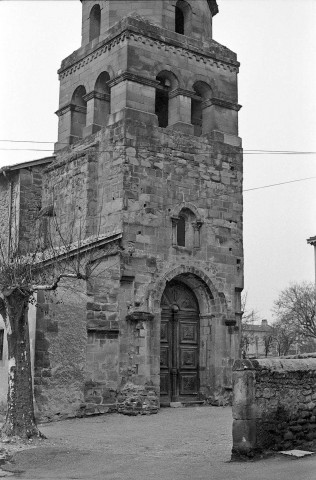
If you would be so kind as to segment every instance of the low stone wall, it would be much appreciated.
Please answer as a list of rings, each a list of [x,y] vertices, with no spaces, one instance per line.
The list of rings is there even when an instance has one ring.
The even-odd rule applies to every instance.
[[[236,360],[233,369],[233,443],[232,458],[243,457],[251,457],[266,451],[286,450],[293,448],[314,448],[316,444],[316,354],[311,354],[294,356],[253,360]]]

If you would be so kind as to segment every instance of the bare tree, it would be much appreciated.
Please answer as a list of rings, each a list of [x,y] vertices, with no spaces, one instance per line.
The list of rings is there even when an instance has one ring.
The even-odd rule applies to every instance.
[[[295,323],[291,322],[291,319],[282,318],[278,320],[273,324],[272,329],[272,333],[274,344],[276,348],[277,353],[279,356],[288,355],[292,347],[298,343],[299,337],[299,332]]]
[[[281,292],[274,304],[274,313],[277,319],[283,322],[291,323],[296,326],[300,335],[316,338],[316,294],[315,285],[312,283],[304,282],[300,284],[296,283],[292,284]]]
[[[100,238],[96,236],[92,238],[83,238],[83,230],[76,219],[77,233],[73,233],[73,226],[75,222],[70,222],[68,232],[62,232],[54,218],[54,236],[51,232],[51,228],[46,231],[45,242],[39,241],[34,251],[29,252],[25,246],[21,249],[17,239],[11,242],[10,248],[6,249],[5,241],[0,238],[0,313],[4,320],[7,335],[8,347],[8,395],[6,419],[0,433],[1,437],[10,437],[15,436],[23,438],[42,437],[35,421],[32,382],[28,318],[28,308],[30,303],[35,302],[34,294],[40,290],[49,291],[56,291],[62,279],[66,278],[76,280],[88,280],[99,263],[100,254],[98,248]]]

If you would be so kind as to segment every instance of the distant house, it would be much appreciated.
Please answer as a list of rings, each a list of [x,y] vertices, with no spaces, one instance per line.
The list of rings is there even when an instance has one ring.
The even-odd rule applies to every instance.
[[[242,328],[242,348],[242,352],[243,356],[253,358],[258,358],[268,356],[275,356],[276,354],[272,334],[272,326],[269,325],[267,320],[263,318],[261,324],[244,324]]]

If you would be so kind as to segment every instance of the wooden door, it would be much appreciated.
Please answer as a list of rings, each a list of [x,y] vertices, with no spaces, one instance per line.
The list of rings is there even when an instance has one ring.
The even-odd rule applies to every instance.
[[[161,305],[162,309],[161,322],[160,361],[160,393],[162,402],[194,400],[197,398],[199,387],[199,312],[197,300],[193,292],[185,285],[178,282],[171,282],[166,288],[163,295]]]

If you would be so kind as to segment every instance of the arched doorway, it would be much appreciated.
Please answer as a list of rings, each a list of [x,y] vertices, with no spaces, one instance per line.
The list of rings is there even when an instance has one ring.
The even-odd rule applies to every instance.
[[[181,401],[193,401],[197,400],[199,389],[199,309],[196,297],[192,290],[184,284],[178,281],[171,281],[167,285],[162,296],[161,305],[160,356],[160,394],[162,403]]]

